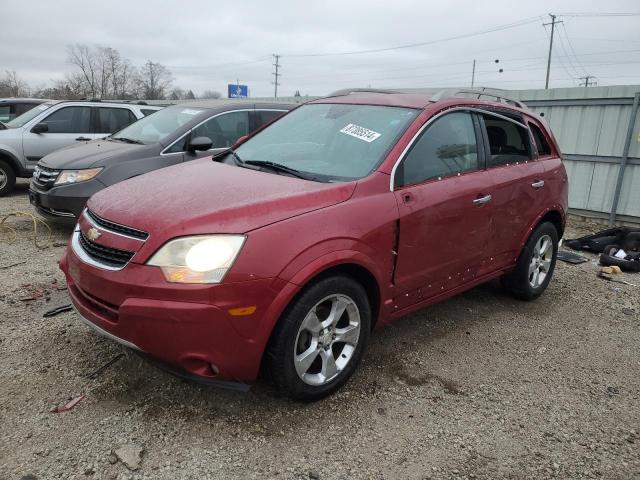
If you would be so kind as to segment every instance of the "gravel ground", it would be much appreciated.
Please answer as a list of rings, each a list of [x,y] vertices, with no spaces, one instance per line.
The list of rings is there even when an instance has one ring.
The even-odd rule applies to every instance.
[[[245,394],[189,384],[160,371],[121,347],[90,332],[71,311],[43,319],[43,312],[68,302],[58,262],[71,229],[54,227],[54,246],[41,251],[34,248],[27,219],[8,220],[17,231],[17,239],[0,238],[0,479],[91,478],[101,479],[158,478],[396,479],[451,478],[640,478],[640,289],[596,279],[597,257],[577,267],[560,262],[548,291],[535,302],[523,303],[506,296],[494,282],[410,316],[375,334],[360,369],[342,391],[320,402],[305,406],[280,397],[268,386],[260,382]],[[0,217],[17,210],[30,211],[23,181],[13,195],[0,199]],[[72,411],[57,414],[50,410],[81,394],[87,395]],[[91,381],[87,375],[122,352],[126,355]],[[592,225],[571,224],[568,237],[587,232]],[[627,280],[640,284],[640,275],[623,275]]]

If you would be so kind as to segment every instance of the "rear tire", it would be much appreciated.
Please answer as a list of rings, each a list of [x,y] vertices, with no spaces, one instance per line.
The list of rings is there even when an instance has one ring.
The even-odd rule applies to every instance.
[[[329,395],[344,385],[358,366],[368,342],[371,325],[371,310],[366,292],[362,285],[348,276],[332,276],[320,280],[308,286],[287,308],[274,331],[265,357],[267,372],[280,391],[291,398],[302,401],[314,401]]]
[[[545,291],[554,273],[558,249],[558,233],[554,225],[549,222],[544,222],[537,227],[530,236],[518,259],[515,269],[501,278],[502,286],[514,296],[522,300],[532,300],[538,297]]]
[[[0,160],[0,196],[3,196],[13,191],[16,181],[16,176],[14,171],[10,164],[3,160]]]

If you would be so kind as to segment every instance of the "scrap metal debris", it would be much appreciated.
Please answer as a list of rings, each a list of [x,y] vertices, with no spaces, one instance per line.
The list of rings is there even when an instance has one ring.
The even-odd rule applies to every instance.
[[[65,404],[61,406],[56,407],[50,412],[55,413],[62,413],[68,411],[72,409],[81,401],[85,398],[85,394],[83,394],[79,396],[74,398]]]
[[[575,253],[564,250],[560,250],[557,255],[557,259],[571,264],[579,264],[584,263],[589,261],[589,259],[583,256],[579,255]]]
[[[21,261],[12,264],[1,266],[0,265],[0,270],[8,269],[26,263],[26,261]]]
[[[638,285],[624,280],[614,278],[610,275],[601,271],[597,273],[597,276],[607,281],[615,282],[616,283],[620,283],[631,286],[636,287],[638,287]]]
[[[71,304],[67,304],[55,308],[48,311],[43,314],[43,318],[51,317],[64,312],[72,310],[73,308]]]
[[[105,370],[121,359],[123,356],[124,358],[124,353],[120,353],[115,357],[87,376],[88,379],[92,379],[92,380],[96,378]]]

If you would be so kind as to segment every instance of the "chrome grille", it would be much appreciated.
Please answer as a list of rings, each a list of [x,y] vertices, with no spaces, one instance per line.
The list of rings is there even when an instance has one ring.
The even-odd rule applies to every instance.
[[[83,251],[92,259],[100,264],[117,269],[124,267],[130,260],[133,256],[135,252],[130,252],[100,245],[88,239],[82,231],[78,231],[79,236],[78,237],[79,244]]]
[[[42,166],[43,165],[37,165],[35,169],[32,177],[34,185],[43,190],[51,189],[60,174],[60,170],[57,170]]]
[[[104,219],[100,217],[90,210],[86,208],[86,214],[92,222],[106,230],[142,240],[146,240],[149,235],[144,231],[129,227]]]

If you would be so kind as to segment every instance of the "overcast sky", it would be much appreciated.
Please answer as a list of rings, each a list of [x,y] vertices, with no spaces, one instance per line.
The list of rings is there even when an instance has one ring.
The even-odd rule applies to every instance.
[[[541,24],[549,20],[547,13],[640,13],[640,0],[513,1],[509,0],[484,1],[465,0],[434,2],[422,0],[363,1],[357,0],[287,1],[282,0],[230,2],[215,1],[119,0],[99,1],[0,0],[0,70],[14,70],[34,88],[61,78],[74,67],[67,63],[66,46],[76,43],[113,47],[138,66],[150,58],[169,67],[175,78],[174,85],[200,92],[209,88],[226,94],[227,83],[249,84],[251,96],[273,95],[273,53],[282,55],[279,95],[305,94],[320,95],[342,87],[418,87],[469,86],[473,59],[477,60],[476,85],[504,88],[542,88],[544,84],[549,29]],[[562,16],[556,31],[551,76],[551,87],[575,86],[580,76],[595,75],[600,85],[640,83],[640,16]],[[299,56],[372,50],[426,42],[434,43],[407,48],[348,55]],[[518,25],[475,36],[464,36],[513,24]],[[463,36],[447,42],[439,40]]]

